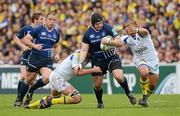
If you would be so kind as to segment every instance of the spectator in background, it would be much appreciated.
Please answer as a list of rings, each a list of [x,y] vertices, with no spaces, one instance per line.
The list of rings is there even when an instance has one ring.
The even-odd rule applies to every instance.
[[[172,54],[174,59],[179,53],[178,45],[178,38],[180,31],[180,9],[178,0],[150,0],[146,1],[142,0],[110,0],[95,0],[91,1],[59,0],[42,0],[44,1],[36,0],[20,0],[16,1],[12,0],[1,0],[0,3],[0,46],[3,46],[4,49],[0,49],[3,57],[7,54],[4,53],[9,50],[9,46],[12,46],[14,51],[11,51],[13,55],[18,57],[18,54],[15,53],[15,51],[20,51],[18,47],[14,44],[13,37],[21,27],[30,23],[30,16],[32,12],[39,12],[40,10],[47,14],[47,12],[52,11],[56,12],[59,16],[58,16],[56,28],[61,27],[60,31],[61,31],[63,50],[70,54],[73,50],[77,49],[77,46],[72,47],[72,45],[78,44],[81,40],[83,34],[86,30],[89,24],[89,17],[92,11],[100,11],[104,17],[110,24],[115,26],[119,31],[123,30],[123,26],[117,26],[122,25],[131,17],[135,19],[140,21],[139,25],[147,28],[152,36],[153,40],[158,41],[160,45],[155,49],[165,49],[161,51],[164,55],[167,49],[163,47],[168,40],[172,41],[173,46],[176,52]],[[3,58],[2,64],[17,64],[8,56],[11,62],[5,62]],[[161,62],[168,63],[175,62],[173,61],[167,62],[164,57]],[[176,58],[176,61],[180,61],[180,59]],[[167,38],[161,38],[162,35]]]

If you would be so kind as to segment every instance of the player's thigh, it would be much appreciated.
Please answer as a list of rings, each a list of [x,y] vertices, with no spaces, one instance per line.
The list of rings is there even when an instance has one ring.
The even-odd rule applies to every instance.
[[[116,69],[112,71],[113,76],[118,82],[122,82],[124,78],[123,71],[122,69]]]
[[[25,65],[21,65],[20,68],[20,80],[25,80],[26,76],[27,76],[26,67]]]
[[[62,89],[62,94],[66,95],[70,95],[72,93],[76,90],[71,84],[68,84],[66,88],[63,90]]]
[[[40,72],[42,76],[43,81],[47,84],[48,82],[49,84],[49,78],[52,71],[52,69],[45,67],[44,67],[40,69]]]

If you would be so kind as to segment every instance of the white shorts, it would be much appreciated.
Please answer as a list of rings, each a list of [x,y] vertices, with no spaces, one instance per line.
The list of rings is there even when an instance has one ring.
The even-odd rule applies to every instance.
[[[53,71],[50,75],[49,80],[49,82],[51,90],[55,90],[59,92],[61,92],[67,88],[67,87],[71,85],[71,84],[66,81],[63,77],[59,75],[58,77],[57,74],[56,75]]]
[[[147,62],[149,61],[140,60],[140,61],[135,62],[137,68],[141,65],[146,65],[148,68],[150,73],[157,74],[159,74],[159,63],[155,61],[151,61]]]

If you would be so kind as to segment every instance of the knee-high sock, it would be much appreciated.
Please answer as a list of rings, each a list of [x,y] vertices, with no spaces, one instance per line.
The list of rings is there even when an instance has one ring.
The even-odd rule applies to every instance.
[[[63,96],[59,98],[53,98],[51,101],[52,106],[53,105],[60,104],[70,104],[70,96]],[[39,100],[35,102],[30,104],[29,107],[32,108],[39,108],[41,104],[40,105],[40,100]],[[44,101],[46,98],[47,97],[43,97]]]
[[[41,77],[35,84],[30,87],[29,93],[34,93],[34,91],[40,87],[42,87],[46,85],[43,81]]]
[[[142,81],[140,77],[140,84],[143,95],[147,95],[147,90],[149,82],[148,79],[146,81]]]
[[[19,96],[20,92],[21,86],[23,82],[23,80],[19,80],[17,90],[17,98],[19,98],[20,94]]]
[[[94,88],[94,90],[97,100],[98,103],[103,103],[102,99],[103,89],[98,90]]]
[[[70,96],[63,96],[59,98],[53,98],[51,101],[52,106],[53,105],[60,104],[70,104]]]
[[[126,77],[124,77],[124,81],[123,82],[119,82],[119,83],[124,90],[127,96],[130,94],[129,86],[128,85]]]
[[[20,101],[23,100],[23,99],[27,92],[29,88],[29,85],[24,81],[23,81],[20,87],[19,99]]]
[[[154,92],[154,88],[150,88],[148,84],[147,91],[148,96],[149,96]]]

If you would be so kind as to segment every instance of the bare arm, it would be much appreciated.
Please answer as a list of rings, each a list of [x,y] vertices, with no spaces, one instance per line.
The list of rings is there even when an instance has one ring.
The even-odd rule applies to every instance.
[[[120,38],[120,36],[116,36],[113,40],[111,40],[107,38],[102,38],[101,43],[114,46],[116,47],[120,47],[123,43]]]
[[[88,53],[89,47],[89,45],[83,42],[82,41],[82,46],[80,50],[80,56],[78,57],[80,57],[79,61],[79,65],[77,65],[74,69],[75,76],[76,75],[78,75],[79,70],[83,69],[82,68],[82,64],[86,59]]]
[[[138,28],[137,27],[136,32],[143,36],[147,36],[148,34],[148,30],[144,28]]]
[[[81,76],[89,74],[96,72],[99,73],[97,72],[102,72],[100,68],[101,67],[94,66],[93,68],[87,69],[81,69],[76,73],[74,73],[78,76]]]
[[[23,43],[27,46],[31,47],[32,48],[38,49],[38,50],[42,49],[43,45],[42,47],[42,44],[35,44],[32,42],[33,38],[29,33],[23,38]]]
[[[33,48],[34,44],[33,41],[32,43],[33,38],[29,33],[22,39],[24,44],[32,48]]]
[[[85,61],[88,53],[89,48],[89,44],[87,44],[83,42],[82,41],[82,46],[80,52],[80,58],[79,62],[82,63]]]
[[[60,58],[59,56],[62,48],[61,47],[60,42],[58,42],[52,47],[54,47],[55,55],[54,57],[57,62]]]
[[[17,45],[24,51],[30,50],[30,48],[24,44],[23,43],[16,35],[14,39],[14,40]]]

